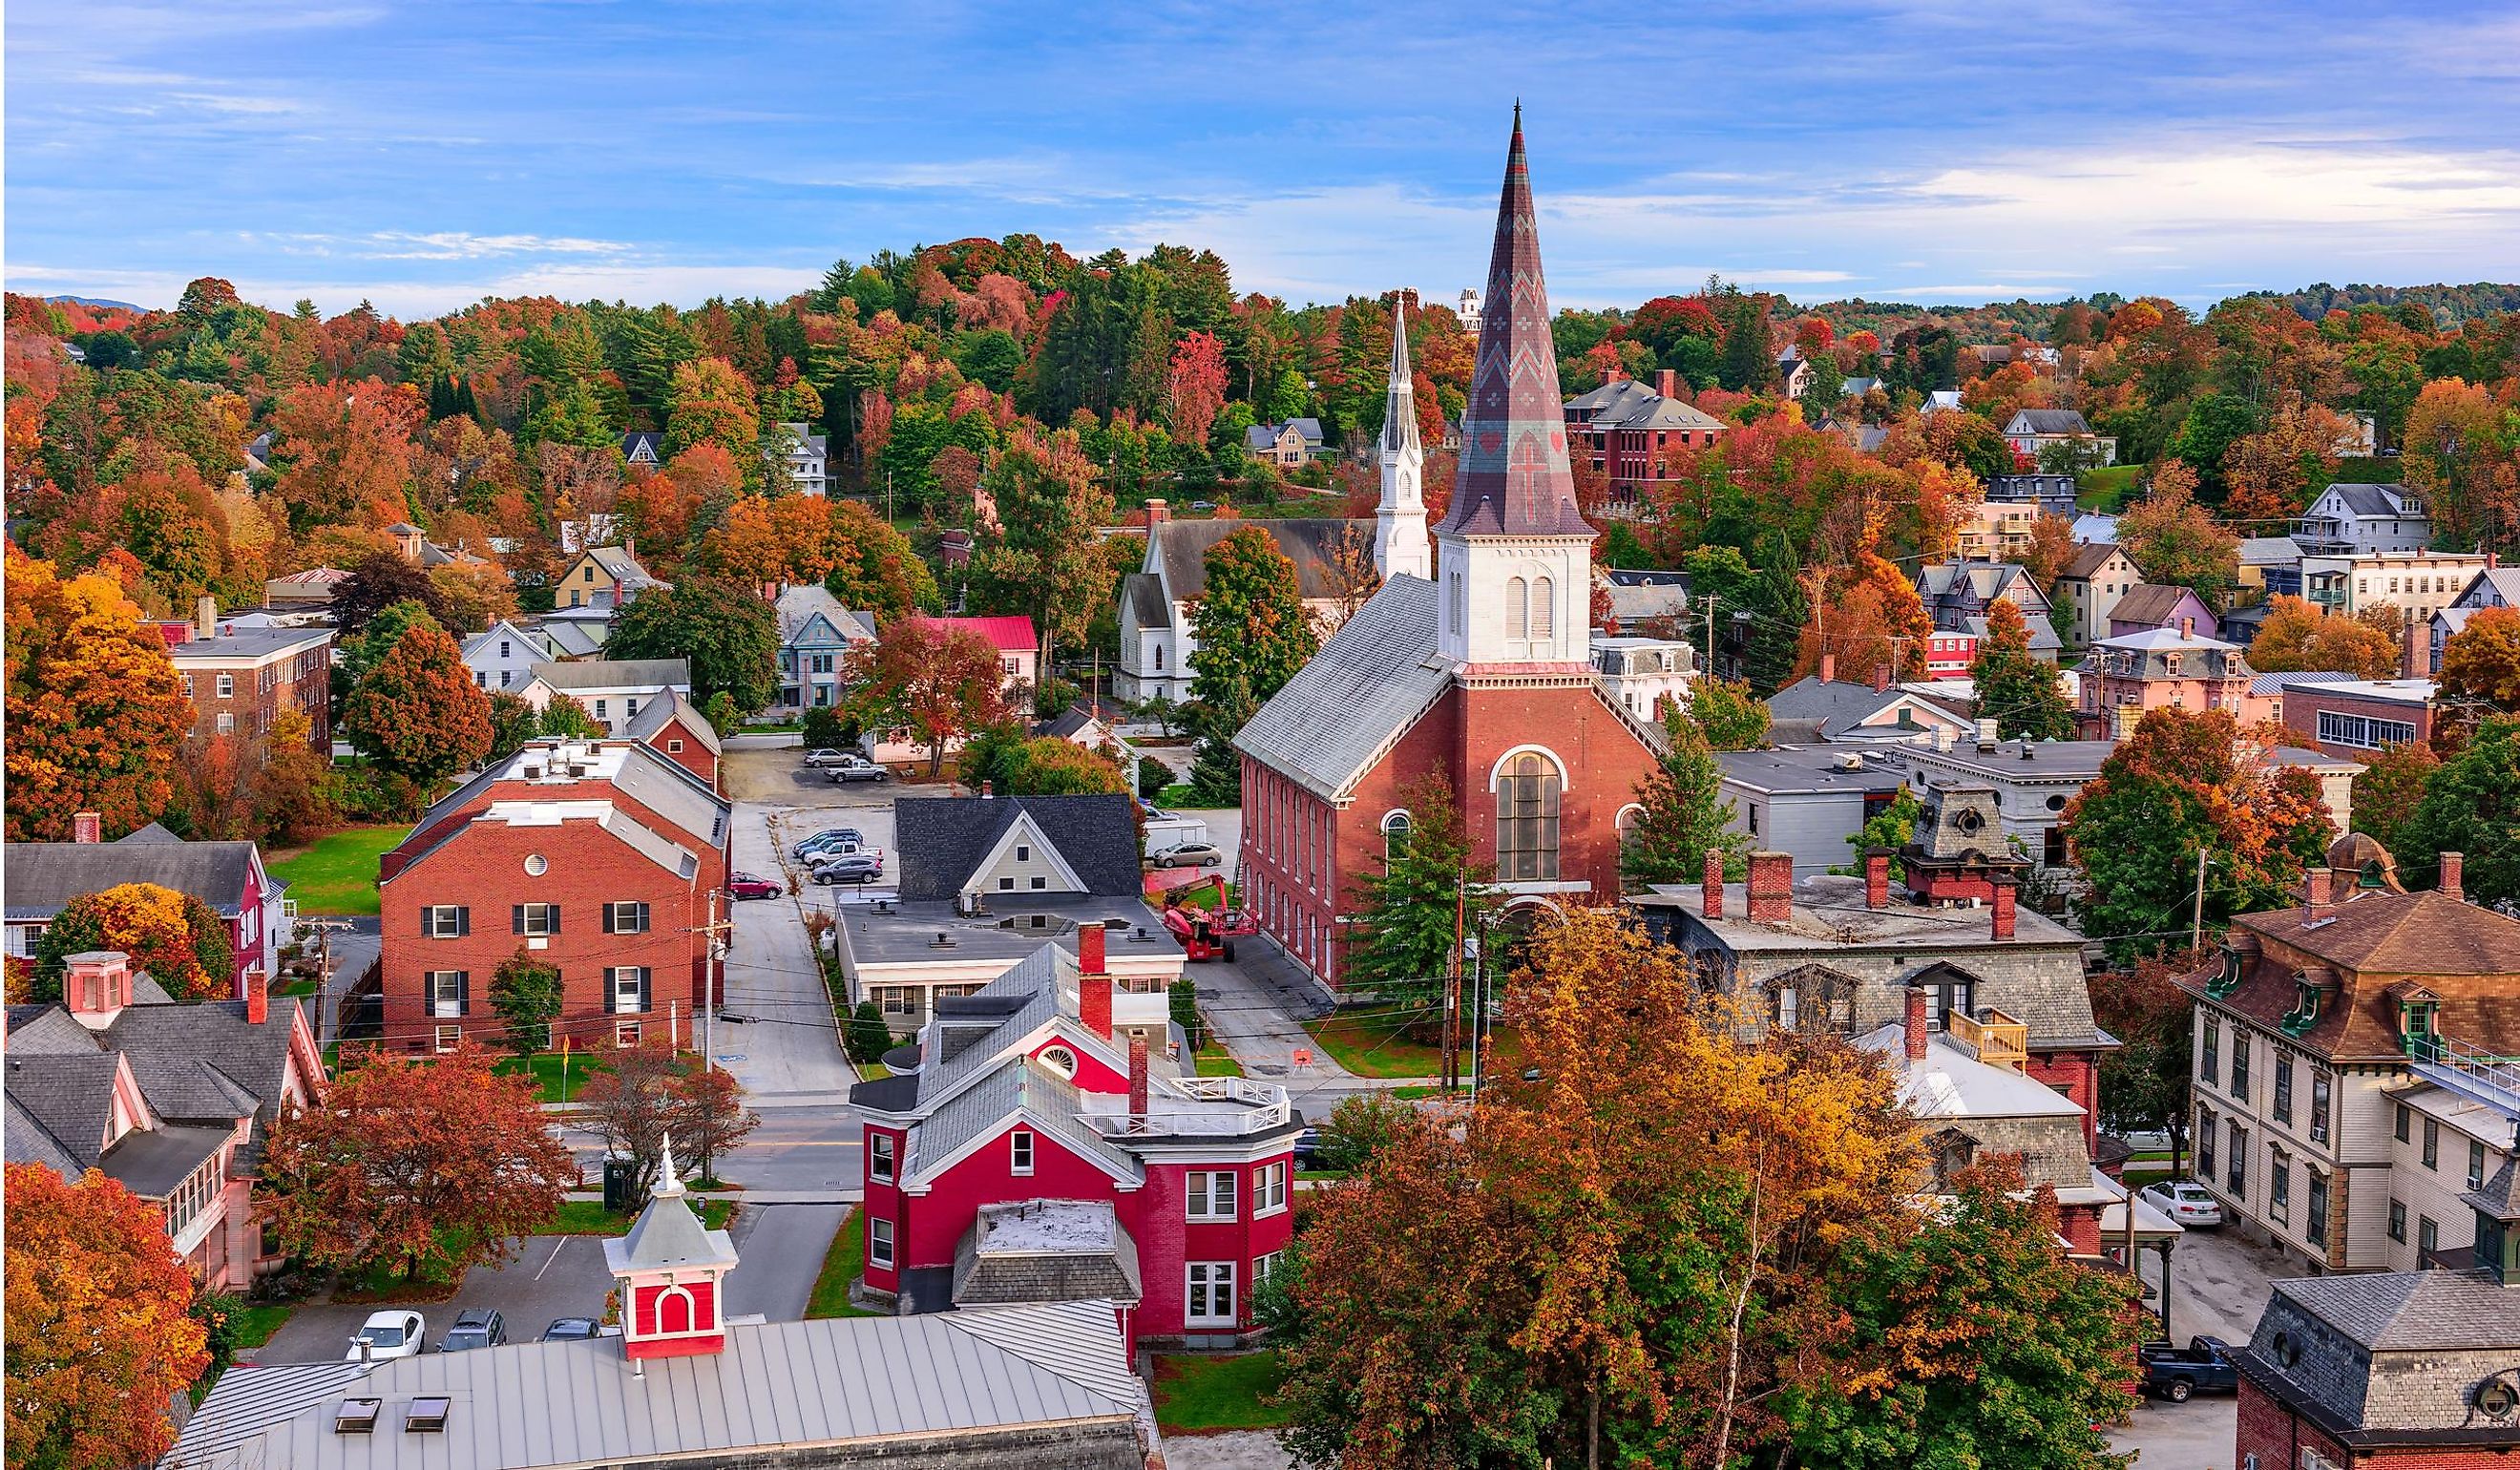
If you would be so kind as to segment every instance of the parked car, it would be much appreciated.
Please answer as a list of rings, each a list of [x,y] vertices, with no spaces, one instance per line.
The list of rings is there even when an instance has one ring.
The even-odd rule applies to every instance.
[[[768,899],[777,897],[785,892],[784,886],[777,882],[748,872],[738,871],[730,874],[727,883],[727,890],[734,899],[741,900]]]
[[[1295,1137],[1291,1145],[1291,1154],[1294,1162],[1299,1170],[1314,1167],[1322,1145],[1318,1127],[1306,1126]]]
[[[2178,1349],[2166,1343],[2145,1344],[2139,1351],[2144,1390],[2177,1403],[2184,1403],[2196,1393],[2237,1393],[2238,1369],[2230,1357],[2228,1345],[2219,1338],[2201,1335],[2192,1339],[2189,1348]]]
[[[880,880],[883,875],[883,863],[879,855],[852,853],[836,856],[811,869],[811,878],[816,884],[868,883]]]
[[[1156,867],[1162,869],[1191,866],[1213,869],[1221,865],[1222,852],[1210,842],[1187,841],[1169,845],[1150,854],[1150,862]]]
[[[426,1334],[425,1319],[421,1314],[405,1310],[386,1310],[372,1314],[353,1337],[344,1360],[353,1361],[368,1359],[381,1360],[418,1356],[423,1350]]]
[[[855,754],[835,748],[824,747],[806,751],[803,758],[804,765],[810,768],[825,768],[838,764],[845,759],[854,758]]]
[[[863,834],[855,827],[835,827],[819,832],[800,840],[791,847],[791,856],[801,859],[809,858],[815,851],[832,847],[841,843],[858,844],[863,842]]]
[[[499,1346],[508,1342],[503,1314],[496,1310],[469,1309],[459,1313],[440,1345],[440,1353],[452,1353]]]
[[[2224,1214],[2218,1200],[2200,1184],[2189,1180],[2163,1180],[2147,1186],[2138,1192],[2141,1200],[2185,1227],[2220,1226],[2224,1222]]]
[[[555,1319],[540,1337],[543,1342],[591,1339],[599,1335],[600,1324],[596,1318],[579,1316]]]
[[[890,773],[885,767],[852,754],[832,763],[828,772],[829,778],[835,785],[863,781],[882,782],[889,780]]]

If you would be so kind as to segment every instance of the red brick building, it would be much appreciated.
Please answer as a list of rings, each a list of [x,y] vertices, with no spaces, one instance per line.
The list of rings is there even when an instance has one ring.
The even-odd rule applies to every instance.
[[[197,731],[208,735],[233,735],[249,739],[267,735],[281,711],[294,709],[309,719],[311,746],[330,749],[330,684],[334,631],[328,627],[241,626],[216,619],[214,602],[205,598],[194,623],[161,625],[168,639],[170,659],[197,711]]]
[[[1451,510],[1436,530],[1438,581],[1394,575],[1238,734],[1244,761],[1241,881],[1262,931],[1327,989],[1340,986],[1343,941],[1338,919],[1387,848],[1413,824],[1401,789],[1432,771],[1445,773],[1480,858],[1494,862],[1500,885],[1514,903],[1605,902],[1617,895],[1620,826],[1653,763],[1660,731],[1626,711],[1591,667],[1589,643],[1592,529],[1576,507],[1519,118],[1509,148],[1490,272],[1488,297]]]
[[[650,700],[626,726],[625,736],[642,742],[695,774],[713,790],[718,788],[718,767],[723,754],[721,738],[704,714],[682,690],[668,689],[663,696]]]
[[[2432,737],[2435,684],[2431,679],[2345,680],[2307,679],[2282,684],[2282,722],[2306,743],[2332,755],[2366,760],[2374,752]]]
[[[1071,936],[1079,955],[1046,946],[971,996],[939,1000],[916,1046],[887,1056],[895,1075],[852,1089],[851,1103],[864,1113],[865,1287],[908,1314],[987,1305],[1092,1300],[1116,1303],[1129,1340],[1230,1347],[1255,1328],[1250,1297],[1292,1240],[1293,1141],[1303,1125],[1282,1086],[1240,1079],[1181,1076],[1178,1061],[1153,1058],[1143,1036],[1116,1045],[1102,927],[1085,927]]]
[[[501,963],[521,952],[560,967],[565,998],[554,1030],[584,1046],[633,1046],[653,1030],[685,1035],[706,994],[710,925],[726,879],[730,806],[691,771],[637,740],[538,741],[484,772],[433,806],[403,843],[382,858],[383,1041],[395,1050],[450,1049],[467,1035],[495,1042],[502,1023],[489,1002],[491,978]]]

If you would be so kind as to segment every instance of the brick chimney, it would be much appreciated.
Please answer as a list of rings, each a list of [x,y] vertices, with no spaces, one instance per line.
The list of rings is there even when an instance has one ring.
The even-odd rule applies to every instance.
[[[2194,620],[2192,616],[2182,616],[2178,620],[2180,637],[2183,640],[2193,639],[2194,635]]]
[[[1888,663],[1879,663],[1874,666],[1872,678],[1872,689],[1875,693],[1886,693],[1892,684],[1892,666]]]
[[[93,845],[101,843],[101,814],[93,811],[84,811],[74,814],[72,839],[73,843]]]
[[[1112,1039],[1113,982],[1106,965],[1105,949],[1106,931],[1100,923],[1080,927],[1077,934],[1080,971],[1080,1020],[1085,1027],[1105,1040]]]
[[[2016,879],[2010,873],[1999,873],[1992,877],[1992,937],[1998,941],[2014,939],[2016,932]]]
[[[2406,626],[2402,663],[2403,678],[2427,678],[2432,674],[2429,624],[2416,621],[2410,616]]]
[[[116,951],[96,951],[68,956],[63,985],[63,1001],[74,1019],[93,1030],[108,1027],[129,1001],[131,983],[126,953]]]
[[[1904,1032],[1904,1055],[1911,1061],[1920,1060],[1927,1054],[1929,995],[1923,988],[1912,987],[1905,992]]]
[[[1746,916],[1753,922],[1777,924],[1786,922],[1790,917],[1792,895],[1792,857],[1788,852],[1759,851],[1749,855]]]
[[[2439,855],[2438,891],[2449,898],[2464,901],[2462,886],[2463,853],[2446,850]]]
[[[1679,375],[1675,369],[1658,369],[1655,375],[1655,385],[1657,393],[1662,397],[1668,399],[1677,399],[1679,395]]]
[[[1150,498],[1146,503],[1146,508],[1149,529],[1168,522],[1171,518],[1167,500],[1162,498]]]
[[[980,785],[980,796],[984,799],[993,799],[994,791],[994,784],[992,780],[983,780]]]
[[[1872,847],[1866,850],[1864,867],[1867,908],[1878,911],[1887,908],[1889,899],[1889,867],[1891,851],[1888,847]]]
[[[1721,849],[1708,849],[1704,858],[1701,892],[1703,916],[1710,921],[1724,917],[1725,896],[1724,857]]]
[[[2306,872],[2304,883],[2304,905],[2307,919],[2316,919],[2321,911],[2329,907],[2332,901],[2332,875],[2329,869],[2322,868],[2313,868]]]
[[[1613,366],[1604,369],[1602,380],[1603,385],[1627,379],[1628,376],[1624,368]]]
[[[1828,652],[1822,652],[1820,662],[1819,678],[1822,683],[1825,684],[1834,682],[1835,670],[1835,654]]]
[[[269,1005],[269,977],[258,965],[246,970],[241,983],[242,997],[246,1006],[246,1019],[250,1024],[258,1026],[268,1021]]]
[[[1129,1106],[1132,1115],[1142,1117],[1148,1112],[1149,1093],[1148,1047],[1145,1035],[1136,1033],[1131,1036],[1129,1054]]]
[[[194,636],[198,640],[206,640],[215,637],[218,618],[216,598],[203,594],[197,600]]]

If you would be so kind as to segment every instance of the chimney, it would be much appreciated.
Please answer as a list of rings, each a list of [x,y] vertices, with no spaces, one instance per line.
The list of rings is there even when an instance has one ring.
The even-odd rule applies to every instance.
[[[1904,1030],[1904,1055],[1911,1061],[1921,1060],[1926,1054],[1928,1040],[1928,993],[1920,987],[1910,987],[1905,994]]]
[[[1753,922],[1776,924],[1788,921],[1791,913],[1793,861],[1789,852],[1758,851],[1749,855],[1746,916]]]
[[[101,843],[101,814],[93,811],[84,811],[74,814],[72,839],[73,843],[93,845]]]
[[[1835,682],[1835,654],[1824,651],[1821,656],[1819,674],[1820,681],[1824,684]]]
[[[2439,854],[2438,891],[2452,899],[2464,901],[2462,887],[2463,854],[2453,851],[2446,851]]]
[[[993,781],[984,780],[981,783],[979,795],[984,799],[993,799]]]
[[[1703,916],[1708,920],[1719,920],[1724,916],[1725,899],[1724,856],[1721,850],[1711,848],[1705,852],[1701,892]]]
[[[2402,663],[2403,677],[2410,679],[2430,677],[2432,673],[2430,652],[2429,624],[2416,622],[2410,617],[2406,626]]]
[[[1888,663],[1877,663],[1873,668],[1872,685],[1873,691],[1877,693],[1886,693],[1891,687],[1892,679],[1892,665]]]
[[[2002,941],[2014,939],[2016,932],[2016,879],[2010,873],[1999,873],[1993,877],[1992,921],[1992,939]]]
[[[267,1022],[269,1007],[269,987],[268,976],[258,965],[246,970],[242,983],[243,999],[246,1005],[246,1018],[248,1024],[259,1026]]]
[[[1876,846],[1866,850],[1864,867],[1867,908],[1877,911],[1888,908],[1890,848]]]
[[[1105,1040],[1112,1039],[1113,982],[1106,966],[1104,945],[1106,931],[1098,922],[1078,930],[1080,976],[1080,1020],[1085,1027]]]
[[[197,600],[194,638],[205,641],[215,636],[218,615],[216,598],[203,594]]]
[[[1150,498],[1146,503],[1149,529],[1168,522],[1170,518],[1169,509],[1167,500],[1162,498]]]
[[[1655,375],[1655,384],[1657,393],[1662,397],[1668,399],[1677,399],[1679,395],[1679,375],[1675,369],[1658,369]]]
[[[1149,1096],[1148,1049],[1147,1040],[1143,1033],[1132,1033],[1129,1050],[1129,1105],[1132,1116],[1142,1117],[1148,1112]]]
[[[102,1030],[109,1025],[128,1002],[130,985],[127,954],[116,951],[96,951],[68,956],[63,983],[63,1001],[74,1019],[88,1028]]]
[[[2179,619],[2179,635],[2183,640],[2193,639],[2194,634],[2194,619],[2190,616],[2183,616]]]
[[[2328,907],[2332,900],[2332,873],[2326,868],[2315,868],[2306,871],[2304,885],[2304,907],[2306,911],[2306,921],[2318,919],[2320,911]]]
[[[1613,366],[1604,369],[1602,381],[1603,385],[1627,379],[1628,376],[1624,369],[1620,367]]]

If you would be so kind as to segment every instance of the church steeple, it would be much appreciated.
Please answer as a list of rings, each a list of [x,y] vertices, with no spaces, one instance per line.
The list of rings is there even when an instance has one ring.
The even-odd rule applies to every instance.
[[[1395,300],[1393,315],[1393,344],[1380,453],[1380,487],[1373,555],[1376,571],[1384,580],[1403,574],[1431,579],[1431,559],[1422,496],[1422,447],[1416,418],[1412,368],[1406,337],[1407,294],[1404,290]]]
[[[1462,440],[1449,512],[1437,531],[1444,570],[1439,610],[1439,652],[1460,664],[1583,664],[1589,661],[1590,550],[1595,534],[1576,505],[1518,102],[1493,242],[1480,341],[1462,424]]]

